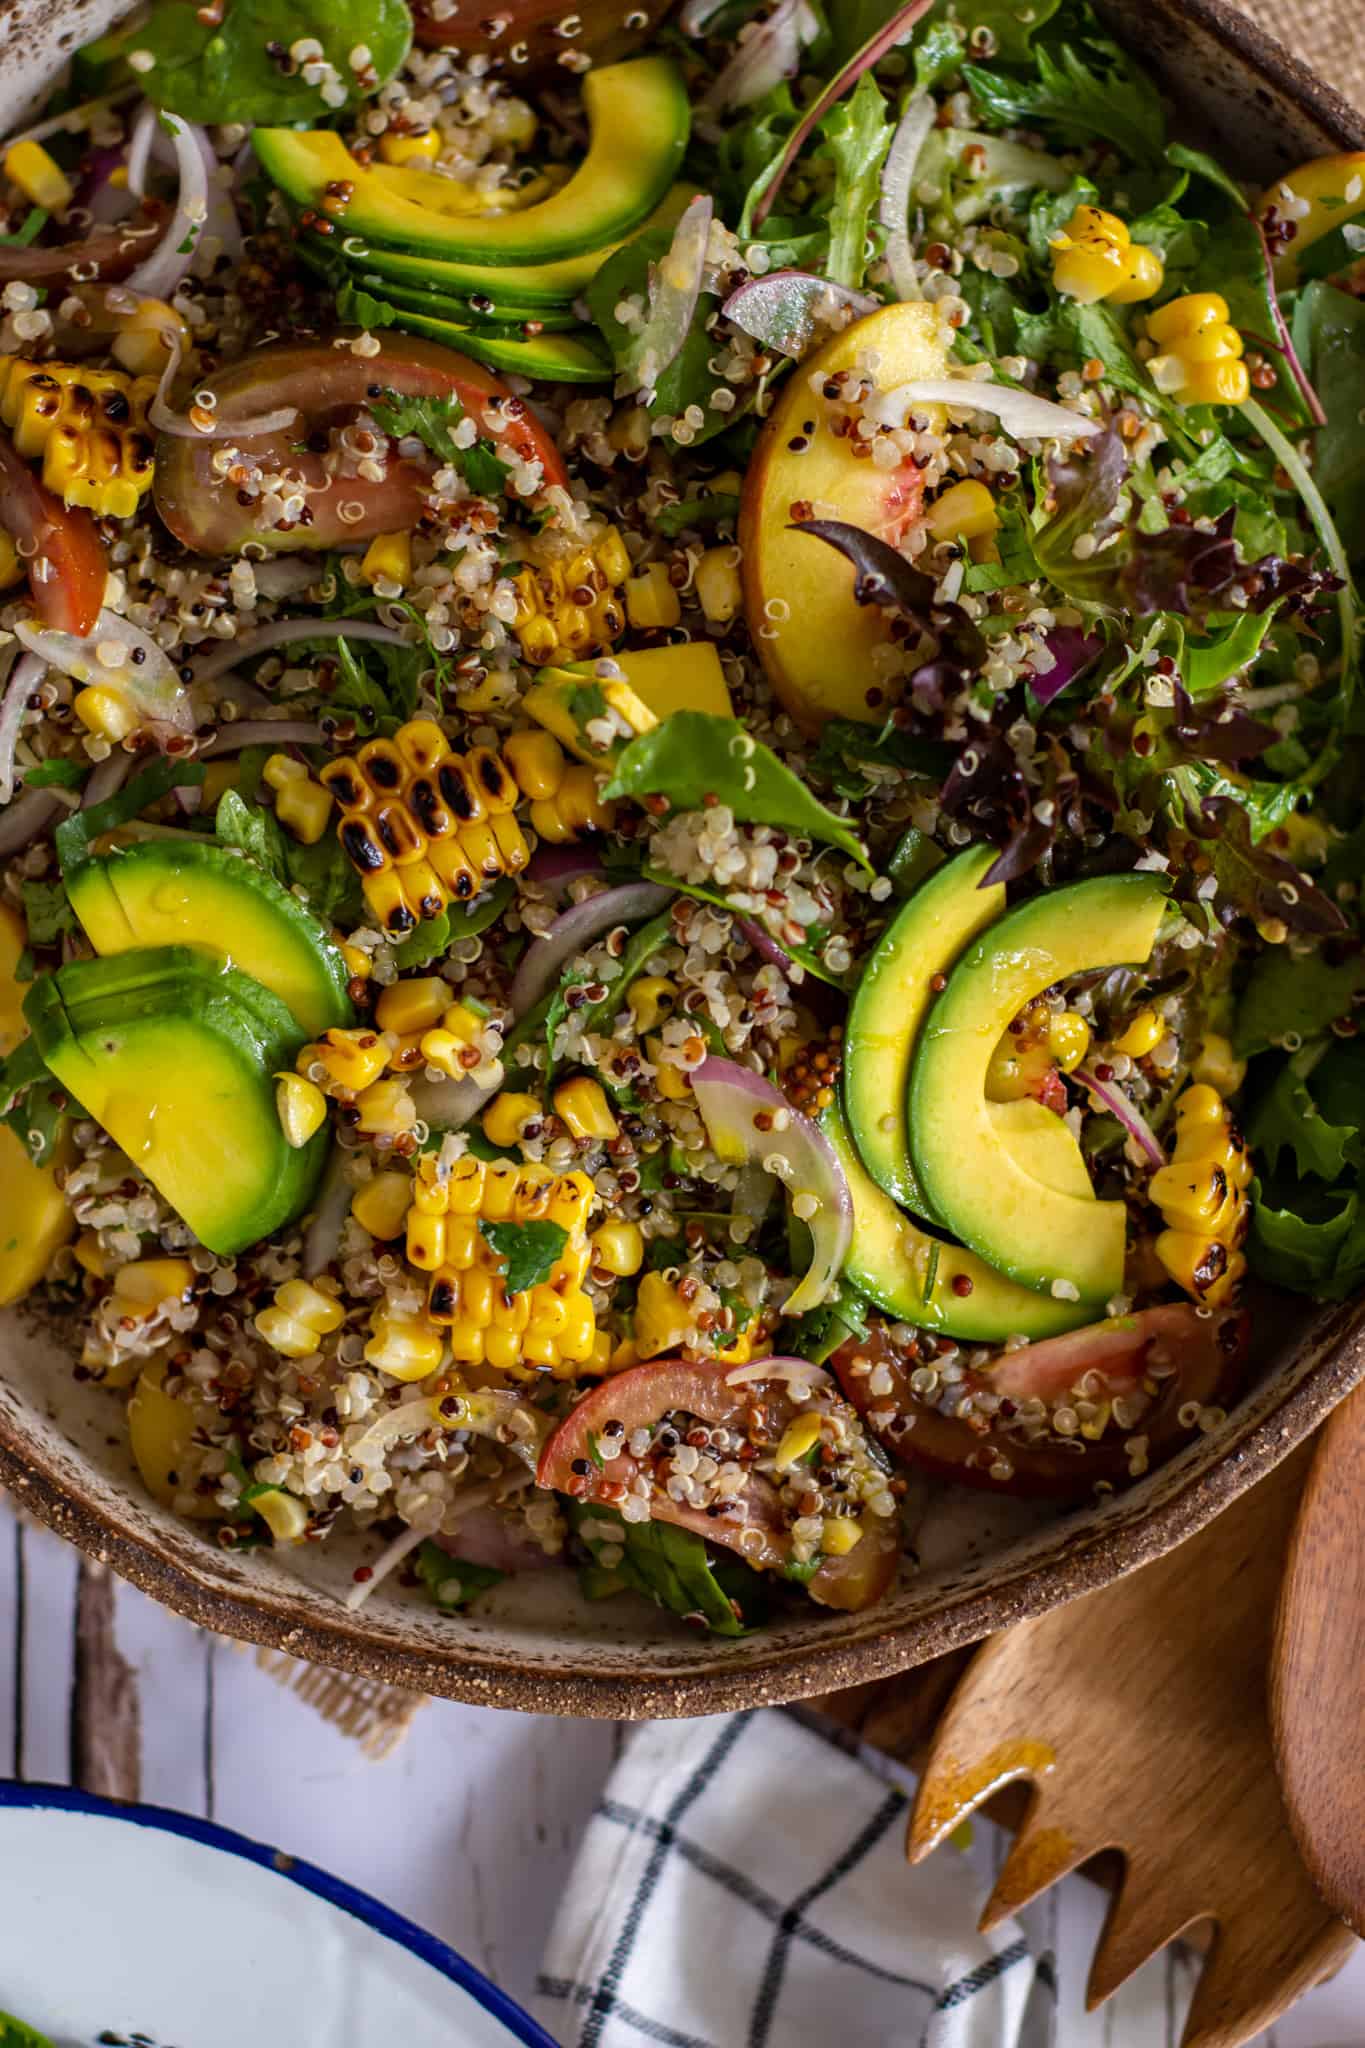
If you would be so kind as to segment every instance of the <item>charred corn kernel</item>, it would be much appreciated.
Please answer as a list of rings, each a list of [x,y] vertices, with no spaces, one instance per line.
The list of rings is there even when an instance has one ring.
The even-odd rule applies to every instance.
[[[364,1356],[367,1362],[393,1379],[408,1382],[424,1379],[439,1368],[445,1351],[444,1336],[423,1317],[381,1309],[372,1319],[371,1336],[365,1347]]]
[[[194,1281],[194,1270],[187,1260],[172,1257],[135,1260],[119,1268],[114,1277],[112,1293],[115,1301],[125,1314],[149,1315],[167,1300],[180,1301],[188,1292]]]
[[[1052,240],[1053,282],[1058,292],[1086,305],[1105,300],[1130,304],[1155,295],[1163,282],[1164,268],[1157,250],[1132,243],[1128,227],[1120,218],[1099,208],[1084,205],[1076,209],[1065,229]]]
[[[331,1027],[321,1040],[304,1046],[297,1057],[296,1070],[306,1078],[318,1079],[310,1070],[319,1065],[324,1071],[325,1078],[334,1088],[356,1094],[380,1078],[388,1063],[388,1049],[380,1033],[366,1028]]]
[[[419,920],[418,913],[409,906],[401,874],[395,867],[380,873],[363,875],[361,885],[367,907],[375,923],[392,939],[401,939],[414,930]]]
[[[794,1418],[785,1428],[774,1453],[773,1468],[776,1473],[786,1472],[803,1460],[821,1441],[821,1417],[814,1413],[805,1413]]]
[[[387,1242],[401,1235],[412,1200],[413,1182],[407,1174],[394,1171],[375,1174],[358,1188],[352,1197],[351,1214],[372,1237]]]
[[[681,618],[681,602],[677,591],[671,583],[667,564],[656,562],[648,565],[625,584],[626,609],[630,624],[638,630],[666,629],[677,625]]]
[[[0,531],[0,588],[9,588],[27,574],[27,566],[19,556],[13,539],[6,533]]]
[[[710,623],[727,624],[739,613],[743,603],[742,588],[737,558],[738,550],[732,546],[722,546],[705,551],[696,564],[693,587],[704,615]]]
[[[450,985],[437,975],[397,981],[382,991],[375,1005],[375,1021],[381,1030],[402,1035],[427,1031],[436,1025],[449,1005]]]
[[[925,524],[936,539],[975,539],[993,534],[999,526],[999,516],[993,495],[983,483],[969,478],[952,485],[938,496],[927,509]]]
[[[658,976],[642,976],[634,979],[627,992],[627,1003],[633,1017],[637,1034],[642,1035],[653,1031],[675,1011],[678,999],[678,989],[670,979]]]
[[[255,1319],[256,1332],[270,1347],[285,1357],[296,1359],[311,1355],[320,1348],[320,1340],[341,1326],[345,1312],[334,1298],[304,1280],[292,1280],[277,1289],[273,1304],[259,1312]]]
[[[1084,1058],[1091,1042],[1091,1034],[1088,1022],[1075,1011],[1066,1010],[1051,1017],[1047,1030],[1048,1047],[1063,1072],[1071,1073]]]
[[[195,1431],[210,1413],[188,1398],[176,1398],[165,1391],[166,1363],[160,1360],[146,1366],[138,1380],[128,1408],[129,1445],[139,1473],[151,1494],[165,1505],[190,1518],[217,1519],[222,1513],[210,1496],[198,1493],[193,1486],[194,1471],[185,1469],[192,1456]]]
[[[1158,1011],[1149,1004],[1137,1013],[1114,1044],[1114,1049],[1130,1058],[1139,1059],[1151,1053],[1166,1034],[1166,1024]]]
[[[379,140],[379,154],[383,162],[395,165],[408,163],[429,164],[441,155],[442,139],[438,130],[430,128],[418,134],[385,133]]]
[[[50,212],[61,212],[71,205],[75,189],[56,160],[38,142],[26,140],[17,143],[7,150],[4,159],[4,174],[33,204]]]
[[[1217,293],[1184,294],[1147,317],[1148,336],[1165,352],[1149,359],[1148,371],[1158,389],[1185,404],[1208,403],[1241,404],[1250,393],[1250,378],[1241,358],[1243,351],[1242,337],[1230,323],[1227,302]]]
[[[484,1134],[490,1144],[511,1148],[518,1143],[523,1124],[542,1115],[542,1105],[535,1096],[510,1091],[501,1093],[484,1110],[481,1121]]]
[[[620,1127],[600,1083],[585,1077],[579,1077],[561,1084],[556,1090],[553,1097],[554,1109],[574,1138],[610,1141],[620,1135]]]
[[[504,756],[523,794],[533,800],[552,799],[562,782],[566,767],[565,755],[557,739],[548,731],[528,730],[510,735],[503,745]]]
[[[356,1096],[355,1107],[359,1113],[356,1128],[366,1136],[399,1136],[411,1131],[418,1120],[415,1104],[402,1078],[395,1077],[373,1082]]]
[[[43,459],[43,483],[69,505],[82,505],[100,514],[120,518],[132,517],[153,481],[155,437],[147,422],[146,410],[156,391],[156,379],[53,362],[35,363],[11,356],[0,361],[0,419],[10,429],[17,451],[28,460]]]
[[[451,1079],[459,1079],[470,1071],[462,1057],[467,1048],[465,1042],[447,1030],[435,1029],[421,1035],[420,1046],[422,1057],[427,1064],[438,1069]]]
[[[656,1064],[655,1084],[659,1094],[668,1100],[679,1101],[688,1099],[692,1093],[686,1073],[674,1063],[663,1058],[663,1041],[655,1036],[646,1040],[646,1051],[649,1057]]]
[[[530,812],[531,823],[538,835],[552,843],[566,843],[589,831],[610,832],[615,822],[615,805],[600,796],[601,777],[596,769],[584,763],[570,763],[555,797],[533,803]]]
[[[1235,1094],[1240,1088],[1246,1076],[1246,1062],[1235,1055],[1230,1041],[1221,1034],[1211,1032],[1206,1034],[1191,1070],[1193,1080],[1209,1085],[1223,1095]]]
[[[1168,1275],[1196,1299],[1210,1306],[1220,1306],[1237,1289],[1247,1264],[1239,1249],[1249,1222],[1247,1191],[1254,1169],[1236,1125],[1216,1089],[1200,1081],[1186,1090],[1176,1105],[1176,1137],[1170,1164],[1154,1173],[1148,1191],[1168,1226],[1155,1240],[1155,1255]]]
[[[326,1121],[326,1099],[321,1089],[313,1082],[296,1073],[281,1073],[276,1076],[276,1105],[278,1119],[287,1142],[293,1149],[303,1148]]]
[[[639,1271],[644,1258],[644,1240],[639,1226],[630,1222],[612,1221],[600,1226],[590,1240],[593,1264],[618,1277],[629,1277]]]
[[[589,1260],[585,1225],[595,1199],[592,1183],[582,1173],[557,1176],[547,1167],[463,1158],[444,1177],[433,1154],[420,1161],[407,1222],[409,1261],[430,1275],[426,1313],[430,1323],[449,1329],[452,1355],[460,1363],[484,1363],[520,1378],[539,1368],[571,1374],[595,1356],[597,1336],[591,1303],[582,1286]],[[526,1288],[508,1292],[506,1263],[484,1234],[483,1225],[522,1223],[552,1221],[565,1231],[565,1244],[547,1276]]]
[[[303,844],[312,845],[321,839],[329,824],[333,803],[331,793],[311,777],[305,764],[281,753],[269,757],[262,772],[263,778],[276,793],[276,813],[282,825]]]
[[[140,715],[129,698],[114,690],[90,686],[79,690],[73,701],[73,709],[81,721],[92,734],[113,742],[121,741],[137,728],[141,722]]]
[[[269,1486],[252,1495],[250,1505],[266,1524],[276,1544],[292,1544],[302,1540],[308,1526],[309,1514],[304,1502],[280,1487]]]
[[[536,666],[581,659],[607,650],[620,636],[627,621],[620,594],[630,570],[629,556],[617,529],[610,528],[588,547],[568,556],[548,554],[549,543],[541,543],[538,558],[514,578],[517,606],[512,622],[526,660]]]
[[[849,1554],[863,1538],[864,1530],[861,1521],[847,1516],[827,1517],[823,1524],[820,1544],[821,1552],[831,1556],[840,1556]]]
[[[411,580],[412,570],[411,537],[406,531],[377,535],[371,542],[361,562],[361,578],[372,585],[385,578],[403,587]]]
[[[102,1279],[109,1275],[109,1255],[102,1244],[98,1231],[87,1229],[81,1233],[73,1247],[73,1255],[83,1270],[95,1278]]]

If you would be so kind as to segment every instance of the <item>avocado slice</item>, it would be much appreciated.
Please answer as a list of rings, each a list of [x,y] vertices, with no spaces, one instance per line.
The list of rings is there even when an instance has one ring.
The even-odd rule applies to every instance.
[[[349,309],[365,326],[387,325],[429,338],[502,371],[511,372],[533,380],[569,383],[610,383],[615,371],[605,348],[593,331],[577,324],[573,332],[546,333],[536,337],[508,338],[491,329],[434,316],[384,300]]]
[[[587,154],[569,182],[543,201],[511,214],[446,215],[399,195],[354,158],[334,131],[261,128],[254,133],[255,151],[268,176],[296,203],[332,220],[344,235],[356,235],[418,254],[497,267],[534,264],[570,257],[620,239],[651,212],[671,186],[687,144],[690,117],[687,93],[678,68],[668,57],[652,56],[591,70],[583,80],[583,97],[591,138]]]
[[[479,292],[477,306],[468,298],[454,296],[438,285],[423,286],[414,281],[388,279],[368,270],[351,279],[363,291],[377,295],[391,305],[471,328],[480,339],[511,341],[530,339],[522,331],[528,321],[541,333],[581,333],[585,325],[569,306],[534,308],[505,304]],[[490,284],[498,273],[489,273]]]
[[[861,1158],[876,1184],[896,1202],[931,1222],[938,1219],[912,1161],[907,1130],[906,1106],[913,1051],[932,998],[934,978],[946,974],[968,943],[1004,912],[1006,897],[1003,885],[980,886],[997,855],[993,846],[972,846],[930,873],[889,923],[864,967],[849,1011],[845,1055],[845,1096],[849,1123]]]
[[[359,285],[384,295],[387,282],[437,293],[458,301],[475,296],[493,301],[494,317],[505,317],[514,310],[520,316],[543,317],[547,310],[571,306],[621,242],[616,240],[549,263],[495,266],[484,260],[466,263],[409,254],[379,246],[352,249],[348,257]],[[693,184],[675,183],[653,211],[631,233],[654,228],[674,228],[697,189]],[[330,246],[326,256],[332,268]]]
[[[288,1006],[302,1034],[310,1039],[353,1020],[344,961],[324,926],[285,888],[254,863],[225,847],[170,839],[143,841],[120,852],[82,862],[66,878],[69,899],[91,944],[102,957],[148,947],[189,946],[210,952],[275,993]]]
[[[305,1209],[319,1177],[328,1144],[324,1131],[299,1150],[288,1146],[276,1114],[274,1074],[291,1067],[303,1035],[282,999],[248,976],[186,946],[133,950],[107,959],[76,962],[34,982],[24,1009],[39,1051],[58,1081],[108,1133],[209,1249],[227,1257],[272,1233]]]
[[[1164,883],[1152,873],[1136,872],[1078,882],[1030,900],[997,920],[962,953],[925,1020],[912,1059],[909,1098],[909,1137],[914,1174],[944,1226],[1024,1287],[1071,1290],[1094,1310],[1122,1291],[1126,1211],[1122,1202],[1087,1200],[1047,1185],[1018,1162],[999,1135],[985,1094],[986,1068],[1002,1034],[1027,1003],[1064,978],[1087,970],[1147,961],[1164,911]]]
[[[874,1305],[895,1319],[969,1342],[998,1343],[1015,1334],[1035,1341],[1076,1328],[1092,1317],[1089,1308],[1029,1290],[999,1273],[973,1252],[927,1232],[897,1206],[867,1173],[857,1154],[838,1100],[820,1116],[821,1126],[833,1146],[848,1181],[854,1212],[853,1234],[841,1277]]]

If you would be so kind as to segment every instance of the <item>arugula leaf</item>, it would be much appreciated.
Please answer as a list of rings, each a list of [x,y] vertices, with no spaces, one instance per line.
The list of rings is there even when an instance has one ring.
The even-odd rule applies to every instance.
[[[1177,141],[1169,144],[1166,150],[1167,161],[1177,167],[1204,178],[1230,199],[1236,208],[1244,214],[1247,206],[1246,194],[1222,165],[1206,152]]]
[[[436,958],[444,958],[458,940],[480,934],[497,921],[515,893],[516,885],[512,878],[504,877],[476,901],[466,906],[450,905],[439,917],[422,921],[412,935],[394,950],[394,960],[400,971],[423,967]]]
[[[1035,359],[1074,368],[1094,358],[1103,363],[1105,380],[1121,389],[1159,404],[1159,396],[1133,351],[1122,318],[1114,308],[1102,302],[1087,306],[1068,298],[1057,298],[1047,311],[1039,313],[1020,312],[1015,320],[1019,351]]]
[[[91,844],[102,835],[138,818],[140,814],[175,788],[202,784],[207,772],[206,765],[164,758],[154,761],[133,777],[121,790],[103,802],[72,814],[55,827],[54,841],[61,870],[66,874],[88,856]]]
[[[663,506],[652,515],[654,525],[667,539],[676,539],[684,530],[722,523],[731,523],[738,517],[740,502],[738,494],[705,492],[697,497]]]
[[[334,707],[356,711],[375,723],[387,717],[399,722],[412,716],[416,707],[422,671],[430,664],[423,649],[415,646],[365,642],[352,643],[342,637],[336,640],[338,675],[330,700]],[[376,660],[384,670],[382,680],[376,676],[369,663]]]
[[[54,945],[63,934],[77,931],[79,926],[63,881],[44,882],[35,880],[24,880],[21,886],[24,911],[30,943],[35,946]]]
[[[1356,997],[1365,991],[1365,953],[1354,951],[1334,962],[1320,949],[1306,954],[1276,945],[1257,954],[1237,1011],[1233,1040],[1237,1055],[1246,1057],[1282,1044],[1287,1038],[1305,1042],[1326,1032],[1334,1022],[1352,1015]]]
[[[450,1554],[436,1542],[426,1538],[418,1547],[414,1557],[414,1567],[419,1581],[433,1602],[444,1612],[458,1612],[481,1594],[502,1581],[508,1575],[495,1568],[474,1563]]]
[[[364,904],[359,882],[334,833],[328,832],[312,846],[303,845],[284,832],[272,810],[245,802],[238,790],[228,789],[220,799],[214,818],[215,836],[220,844],[239,849],[284,887],[302,889],[315,916],[349,928],[363,920]]]
[[[28,788],[54,787],[75,790],[83,786],[90,772],[90,764],[64,758],[58,758],[42,762],[23,772],[23,787]]]
[[[672,910],[667,910],[641,927],[632,936],[620,958],[619,973],[608,983],[606,996],[577,1010],[575,1018],[584,1035],[607,1035],[620,1010],[626,991],[657,951],[672,941]],[[567,980],[537,1007],[543,1015],[547,1063],[543,1085],[547,1090],[555,1067],[554,1041],[559,1026],[568,1014],[567,993],[582,982],[577,980]],[[505,1041],[504,1062],[519,1030],[537,1014],[533,1010]],[[621,1085],[604,1070],[598,1078],[614,1094],[621,1094]]]
[[[1160,97],[1146,72],[1134,64],[1114,41],[1098,36],[1086,36],[1081,44],[1062,43],[1053,49],[1041,43],[1033,53],[1036,70],[1034,79],[1017,79],[1002,72],[965,64],[963,74],[987,120],[995,127],[1039,127],[1069,146],[1098,138],[1115,146],[1138,165],[1156,167],[1165,152],[1165,118]]]
[[[287,885],[288,868],[286,835],[272,812],[262,807],[247,804],[235,789],[228,788],[221,797],[214,816],[215,836],[221,845],[238,849],[247,855],[276,880]]]
[[[156,60],[151,70],[139,74],[139,86],[155,104],[198,123],[317,123],[330,117],[318,87],[307,83],[300,68],[288,73],[271,53],[307,35],[317,40],[354,105],[363,95],[350,64],[350,52],[361,44],[367,46],[376,76],[365,92],[375,91],[398,71],[410,48],[413,21],[404,0],[234,0],[215,17],[189,0],[158,0],[151,15],[131,39],[133,53],[147,51]]]
[[[0,1065],[0,1120],[16,1135],[36,1164],[43,1165],[51,1158],[62,1124],[69,1111],[69,1099],[49,1071],[31,1038],[25,1038]]]
[[[501,460],[491,442],[481,438],[467,447],[456,442],[451,431],[465,416],[465,407],[455,394],[442,397],[406,396],[390,391],[381,398],[368,401],[369,410],[382,430],[396,438],[415,436],[442,461],[458,469],[474,492],[486,496],[502,496],[511,467]]]
[[[762,929],[761,920],[755,919],[747,912],[740,912],[723,893],[680,879],[669,871],[648,866],[641,871],[642,879],[654,882],[725,911],[733,917],[743,918],[757,929]],[[831,972],[825,965],[816,945],[795,943],[785,939],[781,942],[782,950],[805,971],[828,986],[846,989],[854,977],[850,973],[841,977]],[[697,1019],[705,1035],[717,1034],[712,1049],[722,1056],[728,1057],[717,1028],[708,1017]]]
[[[547,1279],[568,1243],[568,1233],[562,1226],[546,1220],[522,1222],[480,1220],[479,1227],[482,1235],[496,1255],[504,1261],[504,1283],[508,1294],[517,1294]]]
[[[664,796],[675,811],[695,811],[714,801],[728,806],[739,821],[766,824],[839,847],[864,866],[869,865],[866,852],[850,826],[819,803],[800,780],[766,745],[751,738],[738,720],[701,712],[679,710],[628,744],[618,758],[605,793],[608,797]]]
[[[865,71],[852,94],[837,104],[821,123],[822,146],[815,155],[833,160],[836,180],[829,216],[830,242],[826,273],[832,281],[853,288],[861,287],[866,273],[868,225],[879,192],[881,171],[894,130],[883,96],[871,74]]]
[[[866,777],[849,775],[847,763],[860,762],[903,770],[907,775],[940,780],[950,769],[958,751],[951,743],[917,737],[890,720],[881,727],[838,717],[827,721],[821,729],[819,744],[808,761],[812,774],[855,802],[865,797],[871,784]]]

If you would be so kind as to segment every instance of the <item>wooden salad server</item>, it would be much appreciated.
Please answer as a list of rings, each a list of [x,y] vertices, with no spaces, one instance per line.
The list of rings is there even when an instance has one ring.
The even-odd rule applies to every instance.
[[[1311,1452],[1305,1446],[1187,1543],[1117,1582],[990,1640],[974,1655],[939,1722],[923,1770],[907,1843],[911,1862],[927,1857],[978,1806],[1011,1788],[1016,1837],[981,1920],[992,1926],[1101,1851],[1118,1851],[1124,1867],[1091,1970],[1087,1996],[1091,2009],[1173,1938],[1213,1921],[1215,1934],[1190,2010],[1182,2048],[1240,2048],[1340,1965],[1355,1945],[1351,1932],[1318,1895],[1295,1845],[1275,1774],[1266,1693],[1276,1595]],[[1359,1788],[1363,1718],[1355,1719],[1354,1777],[1332,1776],[1344,1804]],[[1358,1448],[1357,1485],[1365,1476],[1365,1448]]]
[[[1303,1859],[1323,1897],[1359,1935],[1365,1932],[1365,1383],[1336,1408],[1317,1438],[1300,1510],[1292,1533],[1276,1619],[1270,1690],[1271,1723],[1280,1778],[1291,1828]]]

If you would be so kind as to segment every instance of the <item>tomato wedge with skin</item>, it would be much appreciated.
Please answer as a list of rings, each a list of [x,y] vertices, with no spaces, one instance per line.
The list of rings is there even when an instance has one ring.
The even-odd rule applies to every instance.
[[[490,58],[493,70],[510,76],[513,84],[533,75],[567,82],[584,68],[583,58],[598,63],[615,61],[642,50],[667,7],[654,0],[633,10],[609,9],[584,10],[588,21],[567,32],[559,25],[570,19],[562,0],[502,0],[494,10],[463,8],[440,17],[429,0],[412,0],[415,39],[428,47],[456,47],[462,56],[481,55]]]
[[[792,1539],[778,1490],[764,1474],[749,1472],[732,1512],[709,1513],[706,1507],[673,1500],[659,1480],[656,1466],[667,1463],[670,1449],[636,1458],[626,1447],[636,1429],[659,1430],[672,1415],[687,1415],[708,1426],[738,1430],[747,1443],[772,1448],[794,1415],[820,1409],[853,1420],[828,1375],[818,1375],[815,1404],[797,1402],[782,1377],[731,1385],[733,1366],[723,1361],[696,1363],[671,1358],[651,1361],[607,1378],[579,1401],[545,1445],[537,1471],[538,1484],[591,1504],[620,1507],[639,1473],[650,1478],[649,1514],[733,1550],[755,1569],[785,1571],[792,1558]],[[845,1556],[824,1558],[807,1585],[808,1593],[818,1603],[844,1610],[863,1608],[882,1596],[895,1578],[900,1551],[898,1520],[863,1514],[864,1537]],[[622,1444],[617,1455],[601,1463],[602,1442]]]
[[[30,594],[39,618],[45,626],[83,638],[94,628],[102,603],[109,568],[93,517],[81,507],[68,508],[47,488],[19,454],[8,436],[0,431],[0,526],[11,536],[28,568]]]
[[[964,1374],[962,1392],[990,1391],[1017,1405],[1037,1398],[1052,1408],[1065,1401],[1086,1374],[1097,1376],[1089,1397],[1098,1400],[1135,1396],[1152,1366],[1175,1365],[1177,1371],[1160,1381],[1160,1392],[1129,1431],[1111,1426],[1099,1440],[1051,1435],[1028,1444],[1000,1427],[946,1413],[915,1395],[909,1382],[913,1364],[892,1342],[884,1322],[873,1322],[866,1338],[848,1341],[829,1361],[846,1395],[887,1449],[905,1464],[927,1469],[946,1479],[1005,1494],[1082,1499],[1102,1480],[1115,1487],[1129,1481],[1125,1438],[1139,1434],[1148,1438],[1148,1469],[1168,1458],[1190,1434],[1177,1419],[1186,1401],[1210,1405],[1232,1393],[1245,1355],[1250,1319],[1240,1311],[1204,1315],[1192,1303],[1161,1306],[1002,1354],[989,1365]],[[1003,1462],[1009,1475],[993,1476]],[[871,1370],[854,1370],[865,1360]]]
[[[199,382],[196,389],[214,394],[216,422],[227,426],[293,404],[299,417],[275,433],[194,441],[163,433],[156,446],[155,503],[163,522],[189,550],[212,555],[238,552],[251,541],[275,551],[355,547],[381,533],[411,531],[421,519],[436,459],[390,458],[382,481],[330,474],[323,455],[298,446],[386,393],[433,398],[455,397],[505,458],[540,463],[544,486],[567,485],[567,471],[550,435],[524,401],[484,365],[420,338],[391,335],[374,356],[356,355],[345,336],[337,344],[287,343],[261,348]],[[244,459],[263,476],[282,475],[305,497],[306,519],[289,527],[263,528],[256,523],[257,502],[241,502],[237,490],[212,465],[229,446],[240,446]],[[359,515],[342,518],[341,506],[360,507]]]

